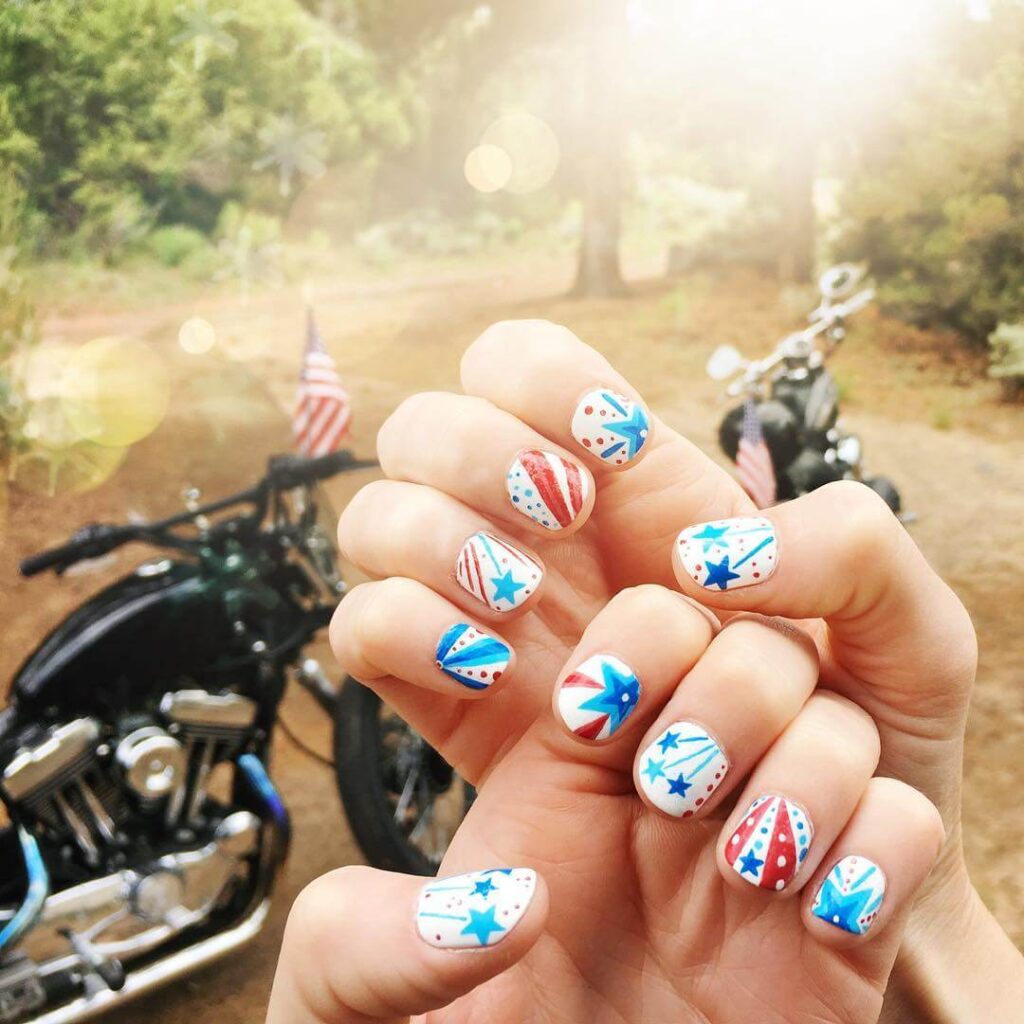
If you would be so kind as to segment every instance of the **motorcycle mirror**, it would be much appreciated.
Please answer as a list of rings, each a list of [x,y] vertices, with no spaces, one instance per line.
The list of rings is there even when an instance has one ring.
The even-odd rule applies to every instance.
[[[819,280],[819,288],[822,295],[828,302],[836,302],[850,295],[858,285],[863,276],[863,271],[854,264],[844,263],[829,268],[822,274]]]
[[[729,345],[724,345],[715,349],[709,358],[706,365],[706,372],[713,380],[723,380],[733,375],[745,365],[745,360],[741,353],[734,347]]]

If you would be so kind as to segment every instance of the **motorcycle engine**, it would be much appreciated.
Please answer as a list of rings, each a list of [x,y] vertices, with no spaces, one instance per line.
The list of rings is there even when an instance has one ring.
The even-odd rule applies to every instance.
[[[150,952],[183,930],[202,923],[253,878],[254,855],[260,852],[263,821],[250,811],[211,797],[209,788],[213,769],[238,753],[251,734],[258,710],[256,703],[238,694],[186,689],[165,693],[156,713],[117,730],[87,716],[53,727],[20,748],[0,778],[7,801],[16,808],[23,825],[47,845],[52,889],[37,920],[15,948],[16,960],[0,958],[0,1022],[19,1020],[25,1006],[22,976],[30,964],[33,982],[45,985],[48,975],[68,971],[69,956],[113,990],[124,976],[121,963]],[[0,928],[14,917],[18,907],[0,907]]]

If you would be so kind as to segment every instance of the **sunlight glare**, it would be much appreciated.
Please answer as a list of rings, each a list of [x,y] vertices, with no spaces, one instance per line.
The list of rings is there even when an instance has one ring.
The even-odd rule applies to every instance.
[[[464,167],[465,178],[471,187],[482,193],[491,193],[499,191],[507,186],[512,176],[513,170],[512,160],[507,151],[495,144],[482,143],[470,151],[465,160]]]

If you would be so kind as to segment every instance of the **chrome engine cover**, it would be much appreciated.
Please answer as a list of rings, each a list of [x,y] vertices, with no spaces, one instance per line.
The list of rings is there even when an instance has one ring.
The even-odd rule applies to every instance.
[[[256,851],[261,823],[257,817],[246,811],[238,811],[225,818],[216,829],[214,840],[198,849],[170,854],[158,859],[144,871],[125,870],[77,885],[50,896],[35,927],[26,935],[18,950],[38,963],[74,953],[66,933],[86,937],[97,954],[126,962],[156,947],[184,929],[204,920],[224,895],[238,872],[244,857]]]

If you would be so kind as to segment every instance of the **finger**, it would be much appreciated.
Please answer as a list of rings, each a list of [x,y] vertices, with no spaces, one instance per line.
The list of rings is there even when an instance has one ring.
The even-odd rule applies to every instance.
[[[812,697],[755,768],[736,807],[722,831],[718,851],[719,867],[728,884],[750,892],[750,885],[771,892],[797,892],[844,827],[862,795],[877,765],[879,750],[878,732],[868,715],[845,698],[819,691]]]
[[[384,472],[391,478],[429,485],[458,498],[488,516],[518,528],[545,535],[555,532],[567,535],[584,524],[593,506],[594,490],[591,473],[572,456],[510,414],[479,398],[435,392],[418,394],[404,401],[382,426],[378,436],[378,455]]]
[[[458,606],[490,620],[525,609],[536,597],[545,574],[539,556],[499,532],[488,520],[452,497],[430,487],[386,480],[376,481],[361,489],[345,509],[338,527],[339,546],[347,558],[372,577],[403,576],[423,583]]]
[[[807,885],[803,905],[803,922],[816,941],[837,948],[863,944],[891,928],[885,937],[890,954],[894,957],[899,941],[899,919],[905,917],[914,896],[934,864],[946,836],[938,810],[922,793],[894,779],[872,778],[850,820]]]
[[[488,328],[464,354],[460,371],[465,392],[483,397],[511,413],[556,443],[582,455],[594,471],[626,469],[637,464],[653,440],[653,422],[637,391],[598,353],[578,340],[567,328],[540,319],[499,322]]]
[[[682,530],[672,561],[682,590],[719,610],[746,609],[793,618],[825,618],[828,628],[820,635],[825,683],[865,707],[883,731],[886,770],[923,790],[953,820],[957,799],[954,789],[937,787],[931,767],[940,759],[958,759],[965,692],[973,682],[977,658],[976,639],[968,615],[955,595],[929,566],[914,542],[881,499],[862,484],[846,481],[832,484],[754,517],[708,522]]]
[[[642,741],[633,768],[638,793],[650,806],[672,817],[687,818],[709,812],[749,773],[763,754],[799,712],[814,689],[819,672],[816,650],[806,635],[784,621],[745,616],[730,621],[682,681]]]
[[[364,1024],[375,1019],[391,1021],[442,1007],[521,960],[540,935],[547,916],[547,892],[542,880],[529,868],[494,869],[423,883],[423,879],[353,865],[320,877],[301,892],[290,913],[269,1005],[267,1024]],[[476,950],[476,955],[453,955],[453,950]]]
[[[481,624],[468,619],[458,608],[420,583],[396,576],[382,581],[363,584],[353,589],[337,607],[330,626],[330,644],[342,669],[363,682],[394,676],[419,687],[459,699],[478,699],[501,687],[515,663],[511,645]]]
[[[648,585],[619,592],[589,624],[557,682],[553,697],[555,720],[561,724],[563,735],[555,747],[560,755],[627,771],[632,761],[636,741],[681,678],[691,668],[709,644],[716,625],[705,611],[666,588]]]

